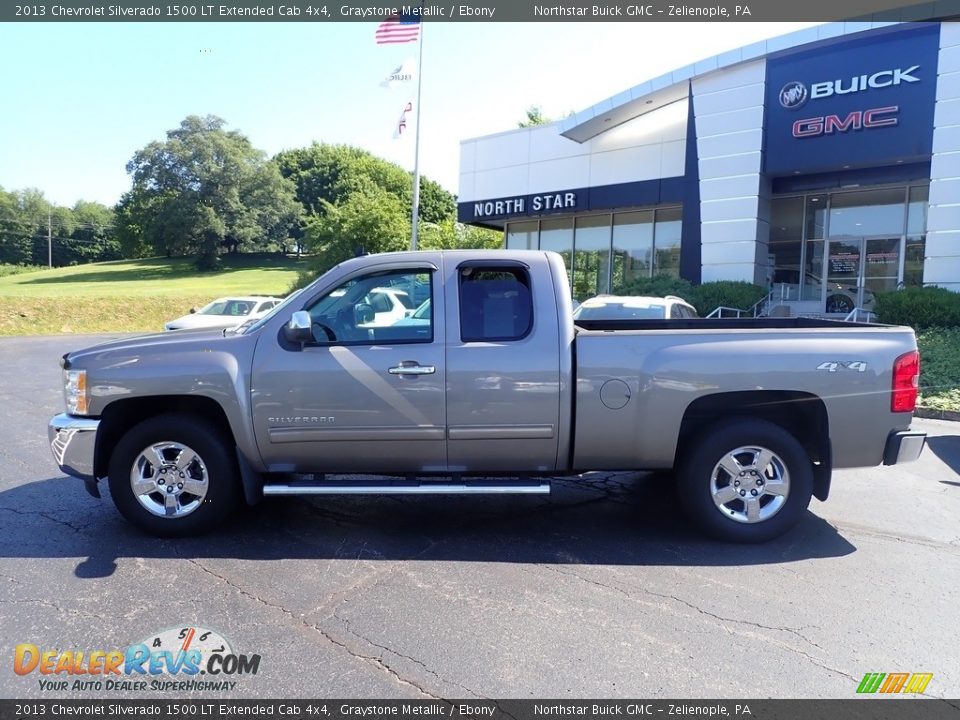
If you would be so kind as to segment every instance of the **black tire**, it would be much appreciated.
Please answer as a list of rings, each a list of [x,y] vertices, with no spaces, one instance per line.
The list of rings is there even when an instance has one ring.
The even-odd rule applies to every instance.
[[[238,480],[239,475],[232,443],[223,431],[211,423],[191,416],[171,413],[148,419],[132,427],[116,445],[109,463],[109,485],[113,500],[120,513],[135,526],[152,535],[163,537],[180,537],[204,533],[214,528],[225,520],[237,505],[241,490]],[[162,443],[176,444],[193,451],[200,463],[191,462],[185,473],[188,487],[191,480],[197,483],[196,487],[205,489],[204,495],[178,494],[184,501],[184,514],[169,516],[154,514],[144,506],[165,501],[166,495],[162,492],[143,493],[143,503],[134,492],[132,474],[136,464],[155,477],[152,464],[140,462],[141,454]],[[173,477],[175,482],[184,477],[177,469],[164,467],[164,477]],[[171,460],[180,456],[175,445],[162,452]]]
[[[846,295],[838,294],[834,294],[827,298],[825,306],[825,312],[830,313],[841,313],[848,314],[855,309],[855,304],[853,300]]]
[[[677,487],[681,504],[689,518],[705,533],[720,540],[742,543],[756,543],[768,541],[788,531],[800,520],[809,505],[813,488],[812,464],[806,452],[794,436],[780,426],[764,420],[743,418],[712,426],[704,430],[684,451],[685,457],[678,466]],[[749,465],[749,458],[760,458],[747,450],[736,457],[748,464],[732,463],[736,467],[743,467],[745,477],[718,468],[719,464],[738,449],[765,449],[773,453],[775,459],[753,476],[749,468],[761,465]],[[756,499],[746,495],[744,501],[735,496],[721,506],[721,491],[736,494],[758,492]],[[781,483],[784,471],[788,482],[786,495],[767,494]],[[754,507],[758,519],[748,520],[748,502]],[[714,500],[714,488],[718,488],[718,501]],[[761,519],[761,513],[771,515]]]

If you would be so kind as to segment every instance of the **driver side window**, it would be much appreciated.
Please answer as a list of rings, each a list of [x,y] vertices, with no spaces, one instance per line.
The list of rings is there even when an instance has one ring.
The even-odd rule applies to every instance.
[[[428,312],[417,313],[418,308],[413,302],[413,297],[426,297],[425,303],[429,304],[432,293],[431,272],[415,270],[396,270],[367,274],[347,281],[323,296],[306,308],[311,317],[313,338],[316,343],[342,345],[425,342],[432,342],[433,335],[432,315]]]

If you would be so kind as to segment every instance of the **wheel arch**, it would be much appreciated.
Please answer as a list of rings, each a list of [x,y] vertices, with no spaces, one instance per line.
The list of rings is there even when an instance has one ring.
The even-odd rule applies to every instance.
[[[182,413],[208,421],[218,429],[230,444],[235,445],[235,437],[224,410],[214,399],[204,396],[192,396],[171,395],[131,398],[116,400],[105,407],[101,415],[94,455],[94,475],[99,478],[107,476],[112,451],[125,433],[136,424],[153,417],[171,413]]]
[[[697,399],[688,406],[682,419],[674,464],[678,465],[686,449],[698,434],[719,421],[737,418],[759,418],[779,426],[795,437],[810,457],[814,478],[814,496],[824,502],[829,494],[832,465],[832,456],[827,408],[822,400],[814,394],[792,391],[758,390],[711,394]]]

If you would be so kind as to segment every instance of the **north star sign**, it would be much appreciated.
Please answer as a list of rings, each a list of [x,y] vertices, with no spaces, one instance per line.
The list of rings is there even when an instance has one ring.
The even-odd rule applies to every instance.
[[[496,200],[478,201],[473,203],[474,219],[500,217],[509,215],[526,214],[533,214],[545,212],[553,212],[564,209],[575,209],[577,205],[577,193],[569,192],[549,193]]]

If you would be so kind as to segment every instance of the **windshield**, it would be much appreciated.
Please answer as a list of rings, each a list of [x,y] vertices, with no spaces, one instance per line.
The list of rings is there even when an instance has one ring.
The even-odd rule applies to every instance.
[[[633,304],[611,303],[600,305],[581,305],[574,313],[574,319],[593,320],[649,319],[664,319],[666,315],[666,306],[649,304],[647,305]]]
[[[260,318],[255,320],[251,319],[236,328],[235,332],[239,334],[247,334],[258,329],[284,308],[288,306],[303,290],[302,288],[291,293],[281,302]]]
[[[255,302],[239,300],[218,300],[210,303],[199,310],[197,314],[207,315],[230,316],[244,316],[251,313],[255,304]]]
[[[431,303],[430,299],[427,299],[418,307],[411,317],[418,319],[431,319]]]
[[[394,293],[394,297],[407,309],[412,309],[416,307],[416,305],[406,292],[400,291]]]

